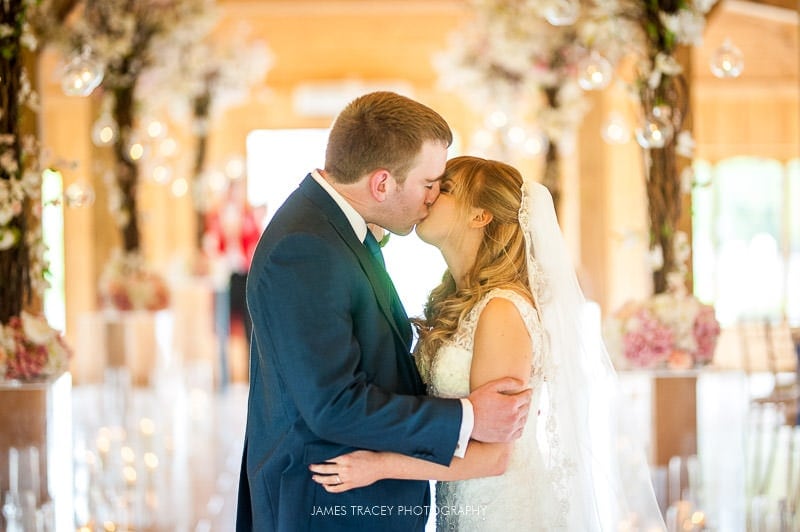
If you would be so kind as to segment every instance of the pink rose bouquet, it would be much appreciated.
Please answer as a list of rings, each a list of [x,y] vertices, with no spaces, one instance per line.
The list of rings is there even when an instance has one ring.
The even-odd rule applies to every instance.
[[[713,307],[702,303],[693,296],[677,290],[673,290],[642,301],[626,303],[605,322],[604,335],[610,354],[619,368],[658,368],[687,369],[708,364],[712,361],[720,329]]]
[[[4,325],[0,325],[0,380],[32,380],[55,376],[67,370],[71,352],[62,334],[50,326],[44,318],[22,311],[20,316],[14,316]]]

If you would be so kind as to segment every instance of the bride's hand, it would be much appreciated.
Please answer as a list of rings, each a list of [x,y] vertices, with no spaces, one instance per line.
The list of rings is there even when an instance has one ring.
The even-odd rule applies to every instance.
[[[309,469],[313,472],[312,479],[323,486],[326,491],[333,493],[341,493],[356,488],[367,486],[381,479],[380,472],[380,453],[369,451],[360,450],[333,458],[324,463],[310,465]]]

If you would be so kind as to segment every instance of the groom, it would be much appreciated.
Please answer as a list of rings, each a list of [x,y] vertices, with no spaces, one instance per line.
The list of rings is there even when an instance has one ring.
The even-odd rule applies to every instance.
[[[310,173],[276,213],[259,241],[247,280],[247,300],[253,323],[248,414],[239,492],[237,531],[352,530],[423,531],[429,508],[429,482],[423,481],[387,480],[342,494],[330,494],[312,480],[308,467],[357,448],[391,451],[443,464],[465,453],[469,438],[490,442],[511,441],[522,433],[530,399],[530,391],[512,395],[522,384],[510,378],[487,384],[462,400],[427,397],[410,352],[412,334],[408,319],[382,263],[380,251],[366,224],[371,222],[397,234],[407,234],[426,214],[437,197],[452,133],[444,119],[429,107],[393,93],[377,92],[355,99],[338,115],[329,136],[324,169]]]

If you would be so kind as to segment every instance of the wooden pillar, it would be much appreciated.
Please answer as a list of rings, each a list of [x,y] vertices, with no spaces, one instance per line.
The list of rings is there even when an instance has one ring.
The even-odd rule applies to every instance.
[[[697,453],[697,412],[696,403],[697,378],[694,374],[684,376],[654,376],[652,386],[652,449],[651,464],[657,466],[666,466],[672,456],[689,456]]]

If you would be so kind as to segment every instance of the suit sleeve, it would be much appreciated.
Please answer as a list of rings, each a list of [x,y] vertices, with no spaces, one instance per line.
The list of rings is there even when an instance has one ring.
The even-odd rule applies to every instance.
[[[449,464],[455,450],[461,423],[462,407],[459,401],[432,397],[395,394],[373,385],[360,368],[361,348],[355,336],[352,309],[358,295],[357,284],[364,282],[359,271],[354,272],[352,262],[345,261],[330,243],[319,237],[306,234],[293,234],[278,243],[264,262],[250,272],[248,295],[257,342],[269,342],[259,353],[271,352],[275,360],[261,360],[262,364],[274,363],[294,404],[311,431],[322,440],[360,448],[397,452],[442,464]],[[385,354],[389,363],[393,363],[394,352]]]

